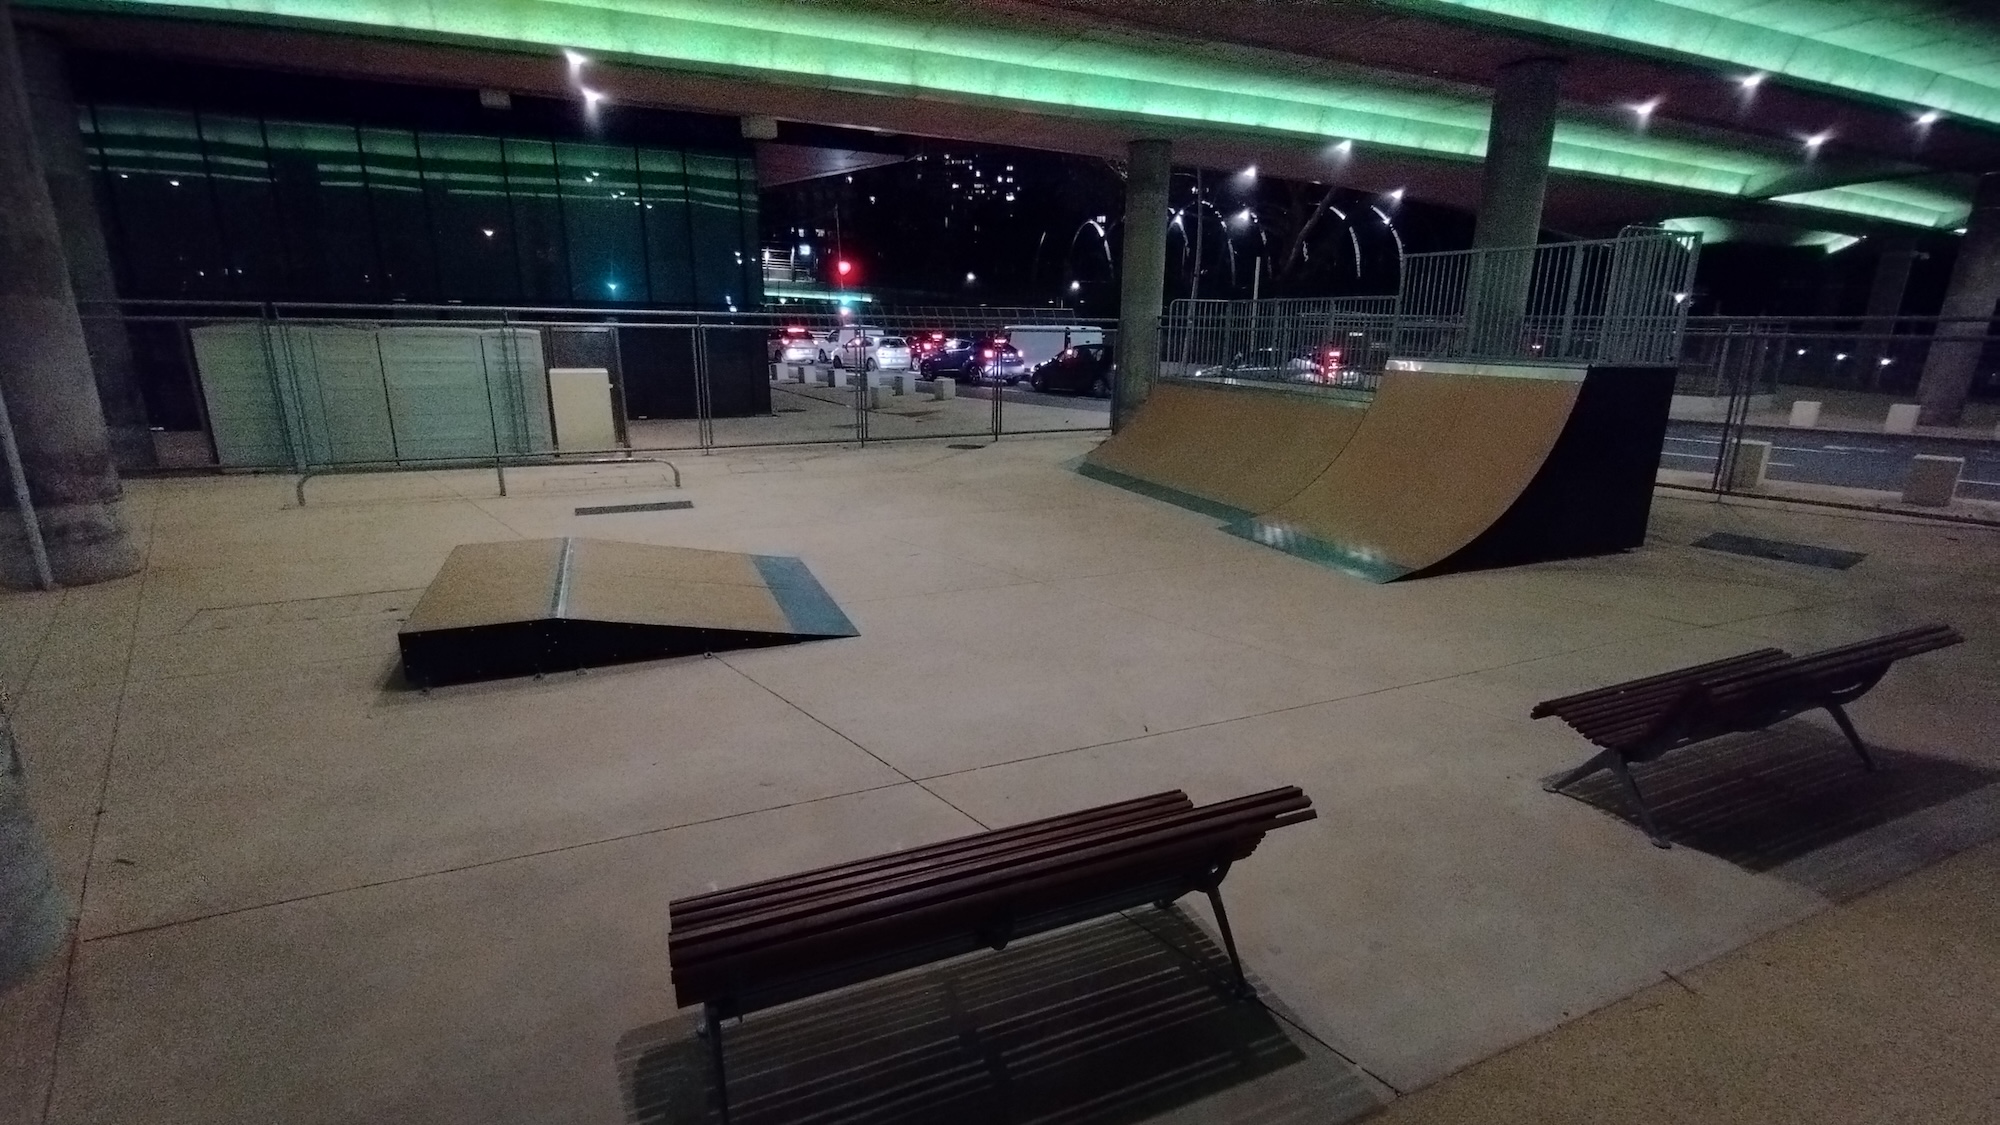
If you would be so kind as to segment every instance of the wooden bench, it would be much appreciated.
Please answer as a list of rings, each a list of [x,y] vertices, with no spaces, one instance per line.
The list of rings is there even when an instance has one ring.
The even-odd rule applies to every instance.
[[[1247,988],[1218,887],[1232,864],[1248,856],[1269,830],[1314,819],[1310,800],[1294,786],[1199,807],[1177,790],[671,902],[669,952],[673,983],[680,1006],[702,1005],[722,1117],[728,1119],[721,1020],[985,948],[1002,949],[1012,940],[1149,903],[1164,907],[1193,890],[1207,894],[1240,988]]]
[[[1618,776],[1654,845],[1668,847],[1628,766],[1652,760],[1673,749],[1731,733],[1758,730],[1808,710],[1827,709],[1869,771],[1876,765],[1843,708],[1873,688],[1895,661],[1962,642],[1963,638],[1949,626],[1937,624],[1902,631],[1798,657],[1776,648],[1759,649],[1722,660],[1538,703],[1530,713],[1534,720],[1556,715],[1602,751],[1544,788],[1554,793],[1600,770],[1609,769]]]

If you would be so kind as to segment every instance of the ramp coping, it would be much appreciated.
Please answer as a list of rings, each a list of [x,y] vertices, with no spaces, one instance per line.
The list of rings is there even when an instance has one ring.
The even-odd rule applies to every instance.
[[[564,537],[561,555],[558,564],[554,586],[552,592],[550,616],[554,618],[566,618],[571,586],[574,545],[574,537]]]

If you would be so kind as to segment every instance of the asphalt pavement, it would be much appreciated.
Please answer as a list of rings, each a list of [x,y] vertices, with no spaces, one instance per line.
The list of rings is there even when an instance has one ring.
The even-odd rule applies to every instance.
[[[1967,499],[2000,501],[2000,443],[1915,436],[1793,429],[1788,427],[1748,426],[1743,434],[1748,439],[1770,441],[1773,447],[1767,475],[1772,480],[1900,492],[1912,458],[1919,453],[1965,458],[1957,496]],[[1670,424],[1662,459],[1663,468],[1712,472],[1721,446],[1721,426],[1717,423],[1677,421]]]

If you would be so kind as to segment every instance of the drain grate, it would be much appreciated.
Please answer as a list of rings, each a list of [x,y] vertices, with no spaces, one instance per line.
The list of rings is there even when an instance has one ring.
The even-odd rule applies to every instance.
[[[1723,552],[1831,569],[1844,570],[1853,567],[1867,557],[1865,553],[1848,551],[1778,540],[1773,540],[1725,532],[1715,532],[1693,543],[1694,547]]]
[[[691,500],[672,500],[666,501],[575,508],[575,516],[595,515],[617,514],[688,509],[694,507]]]
[[[986,448],[986,444],[976,443],[949,443],[946,448],[958,450],[977,450]]]

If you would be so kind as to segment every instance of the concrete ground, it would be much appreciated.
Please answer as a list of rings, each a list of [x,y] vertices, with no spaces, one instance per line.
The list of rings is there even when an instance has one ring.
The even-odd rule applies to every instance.
[[[1998,536],[1988,530],[1658,495],[1650,545],[1620,556],[1374,587],[1219,532],[1211,521],[1073,474],[1085,436],[1011,440],[969,451],[929,444],[688,456],[678,493],[658,465],[515,471],[505,500],[479,472],[321,479],[300,510],[284,477],[138,482],[128,507],[149,562],[132,580],[54,594],[0,594],[0,671],[63,882],[81,903],[76,953],[0,1003],[0,1119],[49,1122],[626,1121],[645,1117],[620,1051],[677,1019],[667,975],[665,903],[675,896],[1175,786],[1204,801],[1295,782],[1316,799],[1320,820],[1273,835],[1224,887],[1245,959],[1302,1034],[1352,1063],[1382,1101],[1667,982],[1775,930],[1870,909],[1866,892],[2000,831]],[[1903,777],[1949,781],[1811,851],[1776,864],[1650,845],[1626,822],[1537,783],[1586,755],[1567,730],[1525,718],[1534,700],[1770,643],[1810,648],[1939,617],[1960,626],[1970,642],[1899,667],[1853,714]],[[417,693],[396,686],[394,630],[452,545],[560,533],[802,556],[862,631],[859,638]],[[1826,570],[1688,547],[1717,529],[1868,553],[1852,570]],[[1950,974],[1964,962],[1908,924],[1874,929],[1875,944]],[[1816,755],[1836,736],[1816,718],[1782,725],[1776,754]],[[672,498],[695,501],[681,511],[576,517],[575,506]],[[1880,784],[1857,772],[1831,779],[1853,813]],[[1972,1024],[1943,1019],[1908,1031],[1940,1051]],[[1941,867],[1946,901],[1989,892]],[[1761,1089],[1775,1076],[1742,1065],[1717,1079]],[[1754,836],[1767,805],[1717,815]],[[1910,1097],[1928,1078],[1876,1069]]]

